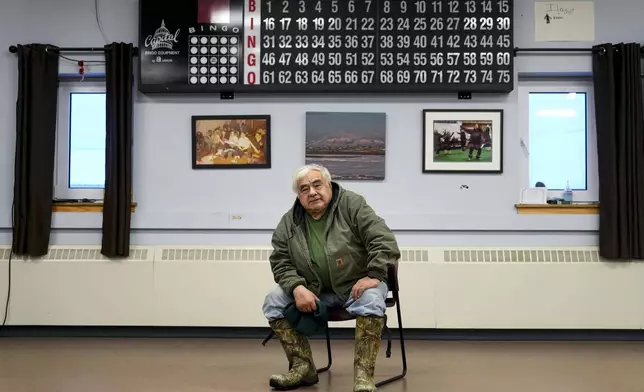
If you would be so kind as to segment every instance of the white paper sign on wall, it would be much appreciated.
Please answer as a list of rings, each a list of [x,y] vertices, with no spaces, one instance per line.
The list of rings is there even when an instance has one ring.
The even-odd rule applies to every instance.
[[[535,41],[540,42],[565,41],[569,42],[574,41],[588,41],[593,42],[595,39],[595,5],[593,1],[568,1],[558,2],[535,2],[534,16],[535,18]]]

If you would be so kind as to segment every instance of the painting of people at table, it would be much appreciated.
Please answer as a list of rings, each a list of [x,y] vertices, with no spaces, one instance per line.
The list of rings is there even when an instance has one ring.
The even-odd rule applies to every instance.
[[[222,169],[245,168],[270,168],[271,164],[270,147],[270,116],[263,115],[259,116],[193,116],[192,120],[193,140],[193,169],[211,169],[218,168]]]

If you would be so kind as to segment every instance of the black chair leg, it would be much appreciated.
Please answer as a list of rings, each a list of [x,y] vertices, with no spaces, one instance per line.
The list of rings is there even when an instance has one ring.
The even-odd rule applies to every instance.
[[[401,374],[395,376],[385,380],[376,383],[376,388],[390,383],[397,380],[404,378],[407,372],[407,365],[405,345],[404,338],[403,328],[401,315],[400,300],[397,291],[393,291],[393,296],[395,300],[398,320],[399,336],[401,348],[402,365],[403,369]]]
[[[331,368],[332,364],[332,354],[331,347],[330,334],[328,324],[325,330],[326,334],[326,341],[328,358],[328,362],[327,366],[317,369],[317,372],[320,373],[328,371]]]
[[[262,343],[263,346],[266,346],[267,342],[270,341],[275,334],[274,331],[271,330],[271,331],[268,335],[264,340]]]
[[[387,340],[386,357],[389,358],[391,357],[391,342],[392,340],[391,335],[391,331],[388,326],[388,318],[386,314],[385,313],[384,319],[385,323],[384,325],[384,329],[387,335]]]

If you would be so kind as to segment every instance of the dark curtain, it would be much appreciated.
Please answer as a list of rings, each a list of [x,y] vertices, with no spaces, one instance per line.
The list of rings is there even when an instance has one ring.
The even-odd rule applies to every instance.
[[[599,241],[600,255],[606,259],[619,260],[640,260],[644,258],[644,124],[642,86],[641,48],[640,44],[602,44],[594,47],[593,62],[593,73],[598,152],[600,215],[599,230]]]
[[[129,256],[130,240],[132,187],[132,140],[133,84],[133,45],[124,43],[113,43],[105,46],[106,72],[106,162],[101,253],[108,257],[125,257]]]
[[[12,232],[13,236],[12,249],[15,254],[37,257],[48,254],[51,227],[54,178],[57,111],[59,58],[56,47],[42,44],[18,45],[17,53],[19,70],[16,121],[16,140]]]

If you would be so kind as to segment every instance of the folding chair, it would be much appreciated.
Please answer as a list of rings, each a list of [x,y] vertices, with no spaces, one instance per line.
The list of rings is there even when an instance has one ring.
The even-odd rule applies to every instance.
[[[379,387],[404,378],[407,372],[407,364],[400,303],[399,295],[398,270],[398,262],[388,264],[388,280],[387,278],[388,290],[392,293],[392,297],[388,297],[385,302],[387,309],[396,306],[402,362],[402,372],[396,376],[377,382],[375,386]],[[329,322],[338,322],[352,320],[356,318],[341,307],[329,308]],[[332,367],[332,354],[329,327],[327,323],[326,332],[326,341],[328,357],[328,362],[327,366],[317,369],[318,373],[326,372]],[[391,332],[387,325],[387,315],[385,315],[385,323],[384,330],[387,334],[387,342],[386,357],[391,358]],[[270,339],[275,335],[272,330],[262,343],[265,346]]]

